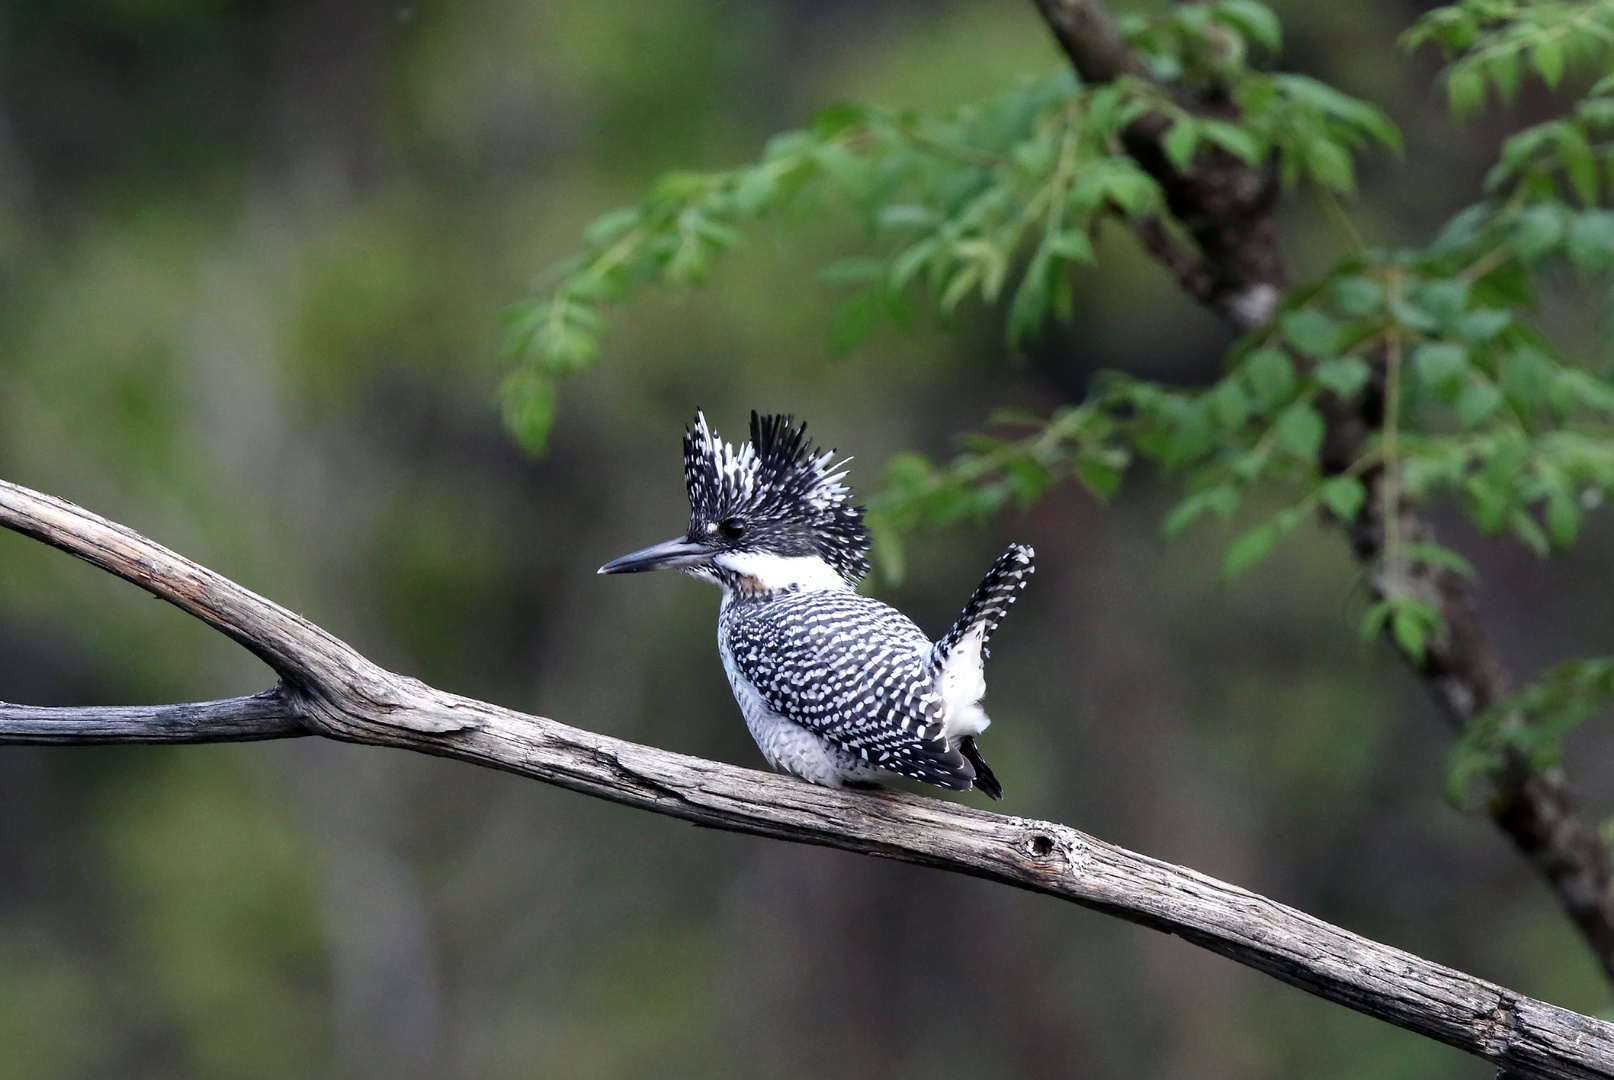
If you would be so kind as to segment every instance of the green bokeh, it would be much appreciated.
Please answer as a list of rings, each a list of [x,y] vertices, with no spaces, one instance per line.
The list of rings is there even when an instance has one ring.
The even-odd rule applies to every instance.
[[[969,100],[1059,63],[1030,4],[1000,0],[852,5],[476,0],[395,5],[33,1],[0,8],[0,476],[64,496],[133,526],[323,624],[381,662],[444,687],[668,748],[760,767],[716,662],[714,593],[677,577],[599,579],[595,566],[683,527],[678,435],[698,405],[732,436],[750,408],[793,411],[847,453],[863,495],[898,451],[940,453],[997,407],[1054,405],[1100,365],[1189,382],[1215,372],[1224,334],[1119,233],[1101,237],[1102,270],[1081,277],[1074,324],[1022,356],[1004,355],[995,313],[974,309],[835,358],[826,329],[840,298],[815,272],[859,236],[854,220],[764,229],[695,295],[647,297],[618,312],[600,365],[565,387],[549,455],[533,462],[503,434],[497,413],[502,311],[598,217],[670,166],[728,166],[835,100],[939,106]],[[1483,1063],[1330,1006],[1160,935],[971,880],[709,832],[439,760],[351,747],[269,744],[218,748],[3,751],[0,774],[0,1078],[141,1077],[1112,1077],[1457,1078],[1489,1075]],[[942,629],[1008,538],[1035,543],[1040,572],[995,645],[985,749],[1008,788],[1005,812],[1052,817],[1256,889],[1386,941],[1582,1010],[1606,1009],[1609,992],[1542,886],[1489,827],[1440,801],[1445,734],[1398,665],[1355,639],[1363,589],[1338,538],[1323,530],[1232,584],[1217,573],[1230,534],[1159,541],[1163,496],[1147,480],[1111,509],[1063,492],[1027,516],[914,544],[902,586],[875,586],[932,632]],[[267,669],[193,621],[30,540],[0,534],[0,699],[63,704],[201,699],[263,689]],[[1430,86],[1431,64],[1393,51],[1409,7],[1285,4],[1289,64],[1379,102],[1409,134],[1406,163],[1370,162],[1357,220],[1369,238],[1418,240],[1469,193],[1506,120],[1452,128]],[[1555,566],[1454,533],[1487,578],[1486,610],[1522,670],[1605,646],[1614,616],[1581,600],[1614,569],[1609,531],[1594,521],[1581,548]],[[1290,258],[1316,268],[1339,253],[1322,215],[1301,199],[1283,217]],[[1574,750],[1593,807],[1607,805],[1614,744],[1591,727]],[[1598,298],[1565,292],[1564,325],[1594,326]]]

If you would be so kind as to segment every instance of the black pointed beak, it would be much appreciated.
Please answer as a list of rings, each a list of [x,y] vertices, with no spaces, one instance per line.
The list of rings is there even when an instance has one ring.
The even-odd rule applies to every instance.
[[[632,573],[671,568],[680,568],[706,562],[713,552],[704,545],[680,538],[650,547],[618,558],[600,567],[596,573],[605,574]]]

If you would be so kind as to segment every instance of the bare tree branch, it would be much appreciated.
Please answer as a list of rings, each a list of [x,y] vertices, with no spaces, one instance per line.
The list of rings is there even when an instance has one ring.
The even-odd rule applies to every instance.
[[[1143,218],[1133,224],[1145,248],[1174,276],[1185,291],[1244,333],[1270,321],[1290,279],[1271,213],[1276,188],[1270,170],[1253,167],[1222,151],[1203,151],[1185,174],[1172,166],[1161,141],[1170,124],[1153,113],[1134,122],[1123,135],[1125,149],[1161,186],[1173,216],[1188,229],[1200,251],[1184,253],[1156,219]],[[1490,815],[1496,824],[1544,876],[1608,976],[1614,981],[1614,861],[1594,828],[1585,819],[1561,769],[1539,769],[1515,751],[1494,776]],[[1383,576],[1382,468],[1364,477],[1370,493],[1354,521],[1343,523],[1356,555],[1382,599],[1385,586],[1411,588],[1441,613],[1447,632],[1414,667],[1459,733],[1482,711],[1508,696],[1512,682],[1507,666],[1479,621],[1467,583],[1451,569],[1415,562],[1404,568],[1415,580],[1390,583]],[[1099,0],[1035,0],[1046,22],[1083,80],[1099,83],[1144,71]],[[1320,457],[1324,472],[1335,475],[1354,464],[1370,434],[1383,425],[1382,385],[1350,401],[1326,400],[1320,403],[1327,429]],[[1433,528],[1398,497],[1399,536],[1432,541]],[[1185,106],[1236,119],[1230,101],[1184,99]]]
[[[1050,895],[1176,935],[1324,998],[1488,1059],[1519,1077],[1614,1078],[1614,1027],[1369,940],[1233,885],[1120,848],[1059,824],[994,814],[949,802],[898,792],[845,792],[627,742],[447,693],[379,667],[316,625],[126,528],[59,499],[0,481],[0,524],[53,545],[138,585],[225,633],[261,657],[281,676],[281,687],[252,698],[146,709],[52,709],[0,704],[0,743],[100,743],[112,741],[208,741],[278,737],[306,731],[349,742],[406,748],[501,770],[710,827],[853,851],[971,875]]]
[[[301,736],[311,734],[279,689],[252,696],[200,703],[151,706],[73,707],[34,707],[0,702],[0,743],[50,745],[56,744],[85,745],[104,743],[191,743],[253,741]]]

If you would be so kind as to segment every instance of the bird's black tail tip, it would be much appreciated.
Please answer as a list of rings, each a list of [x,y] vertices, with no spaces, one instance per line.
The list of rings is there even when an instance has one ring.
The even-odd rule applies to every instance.
[[[960,740],[958,748],[960,753],[969,761],[975,772],[974,787],[995,801],[1001,799],[1003,792],[1001,784],[979,753],[973,736],[966,736]]]

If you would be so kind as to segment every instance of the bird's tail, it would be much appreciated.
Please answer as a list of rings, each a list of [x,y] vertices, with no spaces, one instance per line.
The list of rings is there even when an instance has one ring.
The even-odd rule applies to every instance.
[[[974,736],[965,736],[960,740],[958,750],[974,769],[974,787],[995,801],[1001,799],[1003,790],[994,773],[982,758],[976,745]]]
[[[1033,570],[1033,550],[1028,546],[1015,544],[999,557],[967,603],[958,621],[933,647],[931,658],[947,716],[946,737],[956,753],[970,764],[974,786],[993,799],[1001,798],[1002,788],[976,747],[975,737],[991,722],[978,704],[985,694],[984,661],[987,655],[986,644]]]
[[[933,646],[933,658],[939,664],[944,662],[973,631],[980,630],[980,642],[985,656],[985,645],[1033,571],[1034,550],[1029,545],[1011,544],[1009,548],[997,559],[971,597],[954,626]]]

